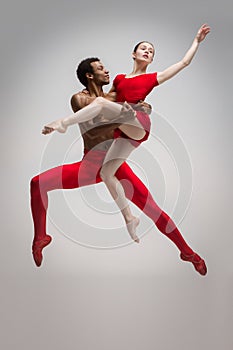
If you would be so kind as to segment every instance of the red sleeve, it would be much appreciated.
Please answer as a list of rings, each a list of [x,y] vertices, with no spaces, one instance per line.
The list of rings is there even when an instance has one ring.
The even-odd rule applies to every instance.
[[[120,74],[116,76],[113,81],[113,84],[116,88],[117,86],[124,75],[122,74]]]
[[[159,85],[157,78],[157,72],[153,73],[152,72],[153,79],[153,83],[154,87],[155,87]]]

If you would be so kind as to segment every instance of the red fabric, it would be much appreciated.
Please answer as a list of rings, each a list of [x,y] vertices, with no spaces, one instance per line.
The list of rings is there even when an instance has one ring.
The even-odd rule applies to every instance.
[[[141,100],[145,100],[146,97],[152,90],[155,87],[159,84],[157,80],[157,73],[146,73],[148,74],[143,74],[130,78],[126,78],[126,74],[120,74],[115,77],[113,84],[116,90],[117,94],[117,102],[122,102],[127,101],[127,102],[136,104]]]
[[[46,234],[46,215],[48,207],[48,192],[57,189],[71,189],[94,184],[102,181],[99,172],[106,154],[104,151],[88,151],[85,155],[82,161],[75,163],[62,165],[46,171],[32,178],[31,183],[31,208],[34,225],[34,242],[44,238]],[[149,191],[137,176],[133,172],[127,163],[123,163],[121,167],[117,170],[116,175],[119,180],[127,180],[122,182],[127,198],[128,198],[143,211],[146,215],[152,219],[159,230],[175,243],[178,249],[186,255],[194,254],[192,250],[187,244],[172,220],[165,212],[161,210],[152,197]]]
[[[114,138],[116,138],[120,137],[129,139],[129,140],[134,147],[138,147],[141,143],[147,140],[149,136],[151,127],[151,124],[149,116],[145,113],[141,111],[136,111],[137,115],[137,118],[146,132],[145,136],[141,139],[139,140],[135,140],[131,138],[119,129],[115,129],[114,132]]]
[[[146,73],[148,74],[143,74],[130,78],[126,78],[126,74],[120,74],[115,77],[113,84],[116,90],[117,95],[116,102],[122,102],[126,101],[129,103],[136,104],[140,101],[145,99],[147,95],[151,92],[153,88],[159,85],[157,79],[157,73]],[[132,144],[137,148],[140,144],[148,139],[151,127],[151,122],[149,117],[147,114],[140,111],[136,111],[138,120],[141,124],[146,132],[146,135],[140,140],[134,140],[124,134],[121,130],[117,129],[115,130],[114,135],[115,138],[121,137],[129,139]]]

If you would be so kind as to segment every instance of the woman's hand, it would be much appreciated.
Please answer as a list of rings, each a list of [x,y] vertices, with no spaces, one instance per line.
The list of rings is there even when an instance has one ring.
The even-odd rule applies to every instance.
[[[198,32],[195,38],[197,41],[199,43],[205,39],[206,35],[210,32],[210,28],[207,24],[203,24],[198,31]]]

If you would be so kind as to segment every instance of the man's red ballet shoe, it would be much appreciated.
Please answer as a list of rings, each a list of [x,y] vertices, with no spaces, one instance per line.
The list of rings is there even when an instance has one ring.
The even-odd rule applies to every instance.
[[[191,262],[196,270],[198,272],[203,276],[207,274],[207,268],[205,262],[199,255],[195,253],[187,256],[182,253],[181,252],[180,257],[182,260]]]
[[[52,237],[48,235],[47,234],[44,238],[36,241],[33,241],[32,250],[32,252],[35,263],[38,267],[41,266],[41,265],[43,258],[42,252],[43,248],[50,244],[51,240],[52,242]]]

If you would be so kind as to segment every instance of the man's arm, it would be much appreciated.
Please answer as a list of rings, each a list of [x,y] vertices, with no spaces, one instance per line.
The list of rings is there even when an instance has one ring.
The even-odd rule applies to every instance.
[[[140,100],[142,101],[139,101],[135,106],[134,104],[134,109],[137,110],[141,111],[149,115],[151,114],[152,110],[152,106],[148,103],[144,101]]]

